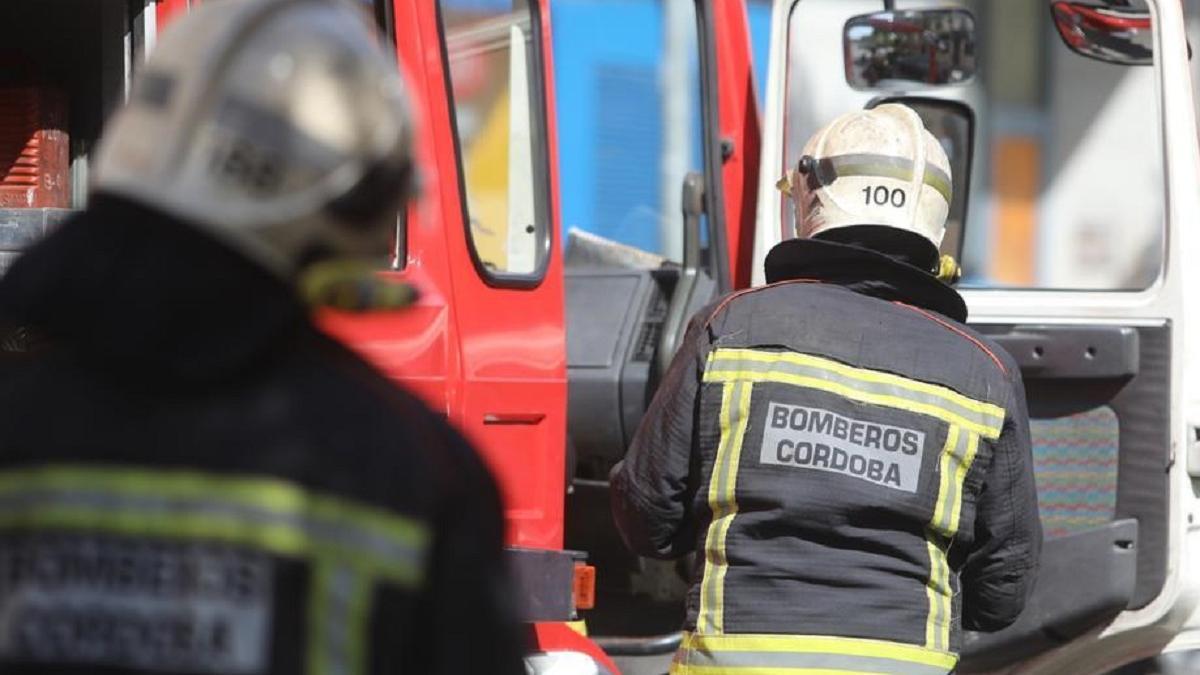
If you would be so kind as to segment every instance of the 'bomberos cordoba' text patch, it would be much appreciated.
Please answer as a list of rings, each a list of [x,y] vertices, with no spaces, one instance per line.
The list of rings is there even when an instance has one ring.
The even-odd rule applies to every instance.
[[[912,493],[917,489],[926,433],[917,430],[855,419],[824,409],[769,402],[760,457],[760,463],[836,473],[854,477],[875,484]]]

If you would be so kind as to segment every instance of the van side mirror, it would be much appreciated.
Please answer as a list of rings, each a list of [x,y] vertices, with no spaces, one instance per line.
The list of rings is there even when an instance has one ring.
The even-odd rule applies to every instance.
[[[855,89],[870,89],[903,88],[912,83],[927,85],[947,85],[964,84],[973,78],[976,70],[976,40],[974,15],[964,9],[886,11],[852,17],[844,25],[843,40],[846,81]]]
[[[1052,17],[1056,28],[1065,45],[1077,54],[1105,62],[1123,65],[1151,65],[1153,61],[1152,23],[1150,13],[1114,7],[1073,2],[1058,1],[1051,4]]]

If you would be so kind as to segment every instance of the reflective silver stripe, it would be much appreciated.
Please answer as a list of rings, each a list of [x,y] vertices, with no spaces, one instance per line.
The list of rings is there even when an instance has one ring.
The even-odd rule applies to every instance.
[[[936,650],[946,650],[950,649],[949,640],[952,618],[952,591],[950,585],[950,570],[940,538],[936,533],[927,532],[927,549],[929,553],[930,571],[926,587],[926,593],[930,602],[929,614],[926,621],[925,647]]]
[[[228,542],[279,555],[302,555],[310,565],[308,628],[311,637],[306,662],[308,675],[361,675],[366,669],[366,632],[371,590],[379,579],[405,586],[419,578],[420,550],[347,523],[320,520],[228,503],[41,489],[25,493],[0,495],[0,531],[35,527],[42,531],[56,527],[43,519],[47,516],[74,514],[70,520],[62,523],[63,529],[77,529],[142,538],[162,537],[184,540],[211,540]],[[281,547],[272,528],[326,542],[336,553],[318,547],[305,551],[289,546]],[[177,528],[153,531],[147,530],[148,518]],[[196,525],[212,525],[199,536],[193,531]],[[224,527],[237,532],[239,536],[221,536]]]
[[[0,472],[0,531],[76,531],[120,537],[196,542],[217,542],[304,561],[310,568],[308,607],[306,671],[309,675],[362,675],[368,660],[366,640],[372,591],[380,582],[408,588],[420,584],[429,533],[423,522],[349,499],[309,491],[300,486],[276,479],[217,475],[191,471],[69,465],[48,465],[29,469]]]
[[[889,658],[838,654],[785,652],[735,652],[731,651],[709,652],[685,649],[684,662],[689,667],[719,668],[731,675],[736,675],[739,669],[769,668],[784,669],[817,669],[867,673],[886,673],[892,675],[945,675],[950,671],[942,667]]]
[[[87,511],[99,518],[117,518],[128,515],[176,520],[191,518],[213,519],[243,528],[283,527],[302,535],[315,543],[367,555],[387,569],[381,570],[400,583],[419,581],[424,551],[422,546],[384,536],[380,533],[343,520],[306,516],[302,509],[296,512],[282,512],[218,500],[174,499],[165,497],[117,494],[82,490],[33,489],[25,492],[13,491],[0,495],[0,529],[22,526],[22,521],[35,521],[40,513],[52,508],[73,508]]]
[[[324,633],[320,637],[326,641],[324,655],[326,660],[324,672],[329,675],[350,675],[361,671],[354,667],[353,644],[355,637],[353,633],[354,620],[353,613],[357,585],[365,583],[352,569],[345,566],[335,566],[329,573],[329,579],[325,590],[329,594],[325,606],[326,614],[323,618]]]
[[[791,352],[773,352],[743,349],[718,349],[710,355],[704,378],[707,382],[722,382],[740,379],[779,381],[785,383],[791,378],[794,384],[828,389],[846,397],[933,416],[949,423],[965,426],[986,438],[997,439],[1004,419],[1004,410],[993,404],[971,399],[945,387],[881,372],[849,366],[818,357]]]
[[[939,459],[939,491],[934,513],[926,534],[930,568],[927,590],[930,606],[926,629],[926,646],[935,649],[949,649],[952,614],[952,577],[946,554],[957,532],[960,520],[965,480],[977,452],[979,436],[965,429],[951,425],[948,430],[946,445]]]
[[[883,155],[862,153],[839,155],[822,159],[833,169],[833,176],[821,176],[821,183],[828,185],[838,178],[859,176],[868,177],[883,177],[906,181],[914,181],[915,166],[913,161],[905,158]],[[950,176],[939,168],[927,163],[922,182],[942,195],[948,202],[952,201],[952,182]]]
[[[312,637],[307,644],[306,675],[362,675],[367,669],[367,623],[373,581],[367,574],[351,565],[318,561],[311,569],[311,587],[308,610],[308,633]]]

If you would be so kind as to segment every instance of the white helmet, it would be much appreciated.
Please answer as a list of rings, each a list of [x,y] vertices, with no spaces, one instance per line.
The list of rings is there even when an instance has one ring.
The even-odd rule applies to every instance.
[[[395,228],[397,210],[413,190],[412,122],[395,59],[388,56],[358,7],[338,0],[228,0],[206,3],[167,29],[136,79],[128,105],[115,115],[99,143],[92,187],[95,192],[120,195],[197,224],[280,275],[292,279],[306,263],[324,257],[383,255]]]
[[[951,169],[945,152],[914,110],[902,104],[884,104],[869,110],[852,112],[839,117],[812,137],[806,145],[791,186],[791,194],[795,204],[797,236],[806,238],[839,228],[860,225],[881,225],[917,234],[932,244],[934,255],[943,240],[952,194]]]

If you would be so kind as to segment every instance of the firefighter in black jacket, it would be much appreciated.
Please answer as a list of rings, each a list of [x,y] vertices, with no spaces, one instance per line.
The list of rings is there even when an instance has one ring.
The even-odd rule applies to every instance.
[[[496,486],[473,450],[441,419],[314,327],[297,287],[328,291],[333,283],[346,299],[395,304],[404,295],[341,263],[368,253],[383,261],[402,201],[412,192],[411,122],[397,69],[355,7],[330,0],[208,2],[168,30],[139,74],[129,104],[115,116],[97,152],[91,206],[21,258],[0,284],[0,308],[8,320],[33,326],[44,339],[30,353],[7,356],[0,382],[0,672],[28,674],[280,674],[523,673],[520,629],[513,616],[502,556],[502,518]]]
[[[1034,582],[1041,542],[1025,399],[1017,365],[1003,350],[963,325],[967,312],[960,295],[936,277],[952,185],[945,153],[912,109],[897,104],[839,117],[808,143],[793,183],[799,238],[776,245],[765,262],[768,285],[733,294],[696,316],[612,483],[614,516],[627,544],[639,554],[664,558],[697,551],[687,606],[685,637],[671,673],[816,672],[939,674],[954,669],[964,630],[996,631],[1016,620]]]

